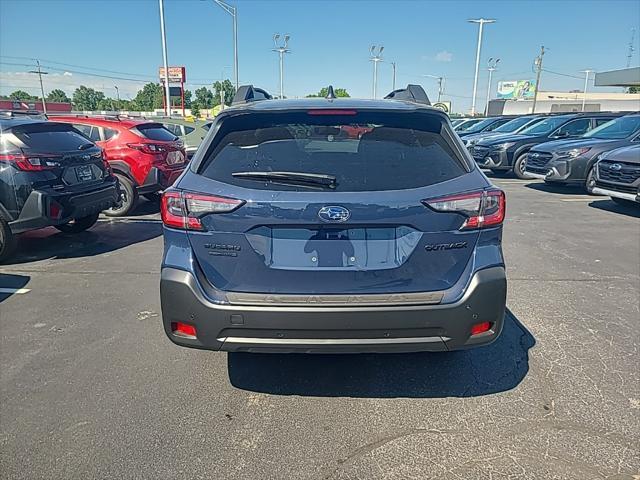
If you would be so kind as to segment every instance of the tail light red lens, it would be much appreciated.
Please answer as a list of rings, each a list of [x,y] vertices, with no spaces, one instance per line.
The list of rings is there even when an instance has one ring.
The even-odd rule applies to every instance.
[[[165,146],[160,144],[146,143],[130,143],[126,145],[131,148],[135,149],[147,154],[156,154],[166,152],[167,150]]]
[[[53,219],[58,220],[62,218],[63,208],[59,203],[53,200],[51,200],[49,207],[49,217]]]
[[[171,326],[173,334],[181,337],[193,339],[197,339],[197,332],[195,326],[188,324],[180,322],[172,322]]]
[[[230,198],[198,194],[176,190],[169,190],[164,193],[162,197],[161,208],[161,215],[164,225],[174,228],[193,230],[204,230],[200,219],[207,214],[228,213],[238,208],[245,203],[244,201]]]
[[[30,156],[19,154],[0,154],[0,161],[2,161],[10,163],[20,170],[27,171],[40,171],[53,169],[57,166],[48,163],[50,157]]]
[[[426,200],[422,202],[437,212],[447,212],[458,213],[467,216],[467,218],[460,229],[473,229],[484,228],[499,225],[504,221],[506,210],[506,200],[504,192],[496,189],[485,191],[466,193]]]
[[[471,335],[475,335],[489,331],[491,327],[491,323],[489,322],[482,322],[480,323],[474,324],[471,328]]]

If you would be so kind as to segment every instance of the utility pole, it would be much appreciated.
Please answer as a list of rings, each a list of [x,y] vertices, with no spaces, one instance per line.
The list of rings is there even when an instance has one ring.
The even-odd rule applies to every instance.
[[[373,71],[373,91],[372,98],[375,99],[377,98],[377,68],[378,62],[382,62],[382,53],[384,49],[384,46],[377,47],[373,44],[370,49],[370,61],[372,61],[374,66]]]
[[[238,90],[239,86],[238,47],[238,39],[237,16],[237,7],[231,5],[222,0],[212,0],[230,15],[232,16],[233,22],[233,33],[234,55],[234,80],[236,91]]]
[[[534,64],[537,70],[536,81],[534,91],[534,99],[531,113],[535,113],[536,106],[539,89],[540,78],[542,69],[543,62],[543,58],[545,51],[544,45],[541,47],[540,55],[535,59]]]
[[[163,54],[164,73],[165,73],[164,83],[166,100],[165,101],[167,115],[170,117],[171,115],[171,108],[170,91],[169,80],[168,57],[167,52],[166,37],[164,15],[164,4],[163,0],[159,0],[160,19]]]
[[[593,70],[587,69],[581,73],[585,73],[585,80],[583,98],[581,111],[584,112],[585,110],[586,99],[587,93],[589,76],[592,71],[593,73]]]
[[[395,62],[391,62],[392,70],[393,70],[392,85],[392,91],[395,91],[396,89],[396,62],[394,61]]]
[[[479,70],[479,66],[481,50],[483,29],[484,24],[494,23],[496,21],[493,19],[488,19],[481,18],[477,19],[472,19],[467,22],[480,24],[479,25],[477,47],[475,69],[473,89],[471,111],[471,115],[476,115],[476,105],[477,87]]]
[[[436,76],[427,74],[428,75],[421,75],[424,77],[432,78],[437,80],[438,82],[438,100],[437,100],[439,103],[444,92],[443,84],[444,86],[444,77],[440,76]]]
[[[283,85],[284,69],[284,53],[290,53],[290,51],[288,48],[288,43],[291,35],[285,34],[283,37],[283,43],[278,43],[281,36],[280,34],[274,34],[273,39],[275,47],[272,51],[280,53],[279,54],[280,84],[280,99],[284,99],[284,89]]]
[[[44,90],[43,86],[42,75],[44,75],[48,74],[48,72],[44,72],[41,70],[41,66],[39,60],[36,60],[37,68],[37,70],[33,70],[28,72],[31,73],[38,74],[39,78],[39,81],[41,89],[41,93],[43,109],[43,113],[46,115],[47,114],[47,110]]]
[[[120,110],[120,100],[119,89],[117,85],[114,85],[115,91],[116,89],[117,102],[118,110]]]
[[[631,35],[631,39],[628,46],[627,63],[625,67],[630,68],[633,55],[635,49],[634,45],[635,33],[635,28],[632,28]]]
[[[488,62],[487,69],[489,73],[488,82],[486,104],[484,112],[486,117],[488,114],[488,110],[489,106],[490,96],[492,81],[492,75],[495,70],[497,70],[497,65],[500,61],[499,58],[494,60],[493,58],[489,58]]]

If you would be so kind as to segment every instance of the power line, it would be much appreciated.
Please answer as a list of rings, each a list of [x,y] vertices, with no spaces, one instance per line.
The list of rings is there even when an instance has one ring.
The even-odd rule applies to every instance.
[[[545,73],[549,73],[560,76],[571,78],[581,79],[584,77],[574,75],[557,72],[546,69],[542,69]]]

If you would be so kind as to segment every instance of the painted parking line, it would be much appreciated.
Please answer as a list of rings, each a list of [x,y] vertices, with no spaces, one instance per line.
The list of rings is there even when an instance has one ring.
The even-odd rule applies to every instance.
[[[24,294],[28,293],[32,290],[31,289],[23,288],[0,288],[0,294]]]
[[[564,198],[560,200],[563,202],[580,202],[593,201],[597,199],[593,197],[579,197],[577,198]]]

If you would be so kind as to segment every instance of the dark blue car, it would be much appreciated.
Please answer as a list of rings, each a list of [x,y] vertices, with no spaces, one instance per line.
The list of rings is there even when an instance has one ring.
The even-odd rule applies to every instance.
[[[447,115],[430,106],[422,88],[413,86],[389,94],[384,100],[323,99],[273,100],[263,90],[241,86],[232,107],[220,113],[188,168],[162,199],[165,246],[161,279],[161,297],[164,328],[170,339],[180,346],[227,351],[306,352],[363,352],[444,351],[483,345],[495,340],[502,330],[506,296],[506,281],[501,242],[506,197],[479,170],[450,126]]]

